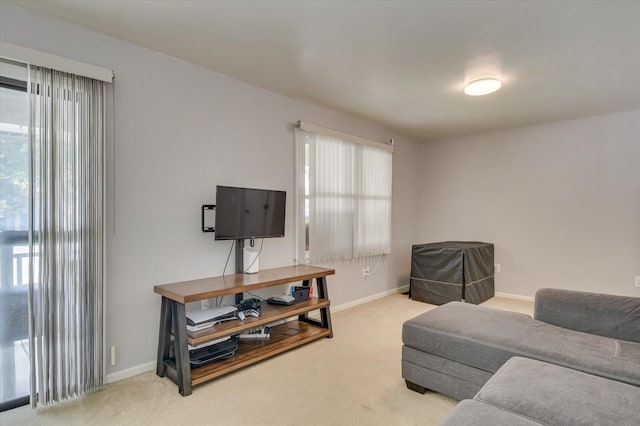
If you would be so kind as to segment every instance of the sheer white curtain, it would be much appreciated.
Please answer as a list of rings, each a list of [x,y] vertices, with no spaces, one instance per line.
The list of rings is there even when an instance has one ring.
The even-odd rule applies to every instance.
[[[313,171],[313,175],[309,175],[309,240],[314,245],[310,250],[313,262],[322,262],[342,260],[351,258],[353,254],[353,219],[354,201],[353,197],[354,183],[354,146],[334,138],[321,136],[307,133],[309,160],[309,170]]]
[[[296,129],[298,190],[297,194],[298,222],[298,262],[322,263],[390,253],[392,153],[387,150],[352,142],[333,136]]]
[[[32,405],[49,404],[83,394],[101,387],[104,379],[103,308],[103,226],[105,87],[103,82],[53,70],[31,66],[29,72],[31,160],[31,244],[30,293],[31,397]]]
[[[356,209],[357,213],[357,226],[355,230],[354,257],[363,257],[389,253],[391,249],[390,243],[391,229],[392,185],[392,153],[382,150],[362,145],[357,145],[358,164],[358,185]]]

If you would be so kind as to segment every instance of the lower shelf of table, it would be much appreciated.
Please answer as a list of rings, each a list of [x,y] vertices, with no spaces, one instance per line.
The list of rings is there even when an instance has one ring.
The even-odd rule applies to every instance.
[[[331,330],[304,322],[295,320],[284,323],[271,328],[271,334],[269,339],[251,340],[240,340],[236,355],[228,359],[191,369],[191,379],[192,385],[197,385],[244,367],[321,338],[330,336]],[[166,360],[167,376],[176,382],[176,368],[174,360]]]

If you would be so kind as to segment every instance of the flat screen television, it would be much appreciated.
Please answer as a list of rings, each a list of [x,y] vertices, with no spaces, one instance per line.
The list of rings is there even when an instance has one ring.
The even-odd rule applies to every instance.
[[[286,202],[286,191],[281,191],[220,186],[216,186],[215,240],[224,240],[260,238],[284,237]]]

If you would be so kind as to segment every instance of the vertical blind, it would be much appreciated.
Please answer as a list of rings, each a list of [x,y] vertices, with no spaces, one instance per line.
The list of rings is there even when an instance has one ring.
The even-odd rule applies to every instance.
[[[392,152],[372,144],[354,143],[335,133],[330,135],[296,129],[298,190],[297,195],[298,223],[297,254],[299,261],[305,260],[312,263],[329,262],[390,253],[392,177]]]
[[[30,106],[31,192],[30,221],[30,302],[31,400],[33,406],[53,403],[86,393],[102,386],[104,374],[103,313],[103,226],[105,87],[104,82],[31,65],[29,74]]]
[[[392,156],[390,152],[366,146],[357,146],[359,150],[359,163],[356,168],[359,172],[357,176],[356,204],[355,209],[357,213],[354,245],[355,257],[371,256],[390,252],[392,188]]]

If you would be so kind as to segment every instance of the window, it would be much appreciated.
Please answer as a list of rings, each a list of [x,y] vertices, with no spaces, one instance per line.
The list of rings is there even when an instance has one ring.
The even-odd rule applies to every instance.
[[[297,158],[297,220],[298,226],[297,255],[300,262],[321,263],[385,254],[390,252],[392,163],[392,147],[365,140],[301,122],[301,127],[296,130]]]
[[[26,67],[2,61],[0,75],[0,411],[29,403],[30,366],[28,332],[28,296],[29,262],[28,230],[29,222],[29,140],[28,136],[29,110]]]

